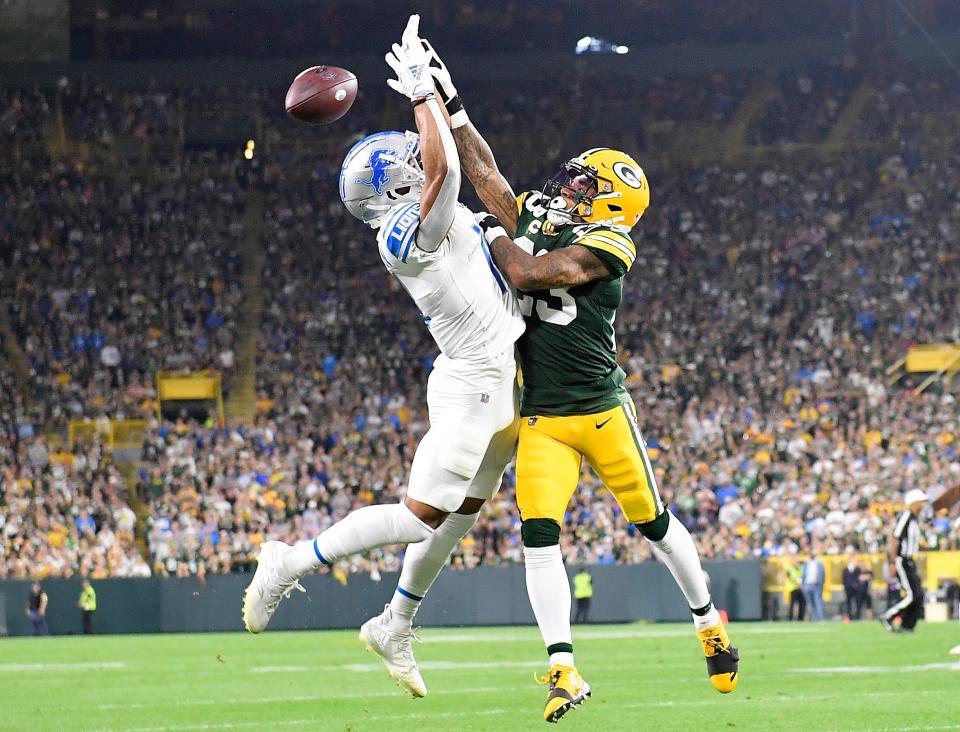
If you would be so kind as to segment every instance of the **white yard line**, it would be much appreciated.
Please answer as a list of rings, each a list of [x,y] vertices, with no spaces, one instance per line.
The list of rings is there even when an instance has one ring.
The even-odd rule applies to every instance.
[[[233,722],[177,725],[133,728],[121,728],[123,732],[172,732],[182,730],[211,730],[253,728],[261,728],[266,724],[262,721],[254,722]],[[271,720],[268,727],[317,725],[320,720],[314,718],[310,719]],[[112,728],[98,728],[89,732],[121,732]]]
[[[435,670],[440,671],[519,668],[538,668],[545,669],[547,665],[543,660],[533,660],[505,661],[426,661],[418,663],[419,669],[431,671]],[[338,666],[336,670],[344,670],[361,673],[381,672],[385,669],[382,663],[360,663]]]
[[[174,706],[181,707],[298,702],[317,702],[338,700],[365,699],[373,697],[388,697],[403,698],[404,694],[400,689],[389,691],[352,692],[320,695],[281,696],[265,697],[224,698],[190,700],[174,699],[143,703],[113,704],[98,705],[98,710],[120,710]],[[505,686],[471,687],[470,694],[497,693],[516,690],[515,684]],[[431,691],[429,696],[463,694],[463,689]]]
[[[63,670],[67,671],[88,670],[113,670],[126,668],[126,663],[120,662],[57,662],[53,663],[16,663],[0,664],[0,672],[24,672],[35,671],[42,672]]]
[[[930,725],[903,727],[892,727],[879,730],[876,732],[916,732],[938,730],[955,730],[960,729],[960,724],[950,724],[948,725]],[[861,732],[858,730],[851,730],[851,732]]]
[[[125,728],[122,732],[178,732],[186,730],[219,730],[261,728],[265,726],[272,728],[282,726],[294,726],[321,725],[322,721],[317,718],[306,719],[272,720],[268,723],[262,721],[248,722],[232,722],[196,724],[173,725],[133,728]],[[463,718],[464,712],[440,712],[436,713],[414,713],[364,716],[359,723],[377,721],[422,719]],[[469,717],[499,715],[508,713],[508,709],[501,708],[469,712]],[[89,732],[120,732],[109,728],[92,730]]]
[[[530,668],[547,670],[547,661],[538,660],[452,661],[419,661],[418,666],[421,670],[434,671],[483,670],[516,669]],[[250,667],[249,673],[302,673],[316,671],[336,672],[345,671],[357,673],[381,673],[385,669],[381,663],[356,663],[352,664],[319,664],[311,666],[269,667]],[[658,668],[685,669],[688,664],[660,664]]]
[[[768,697],[753,695],[748,698],[744,696],[733,696],[723,700],[722,704],[751,704],[774,703],[781,704],[787,702],[827,701],[841,699],[851,699],[850,694],[812,695],[805,694],[795,695],[777,695]],[[617,705],[619,708],[679,707],[684,706],[714,706],[718,704],[718,699],[714,696],[708,699],[694,700],[669,700],[642,702],[635,702]],[[944,692],[938,690],[905,690],[901,691],[861,693],[855,693],[855,699],[877,699],[903,697],[915,698],[927,694],[939,694]]]
[[[787,672],[798,673],[838,673],[859,674],[882,673],[921,672],[940,670],[960,671],[960,662],[941,662],[916,665],[887,666],[840,666],[787,669]]]
[[[518,633],[513,629],[505,630],[503,634],[497,634],[496,628],[491,628],[491,633],[451,632],[447,633],[441,629],[425,629],[421,634],[426,644],[445,643],[490,642],[540,642],[540,636],[535,628],[531,628],[530,633]],[[652,627],[640,629],[632,629],[619,627],[608,629],[598,628],[582,629],[574,628],[574,641],[581,640],[618,640],[635,638],[646,639],[684,637],[693,635],[692,625],[690,628],[667,628],[660,630]],[[761,628],[739,627],[735,624],[729,626],[731,635],[764,635],[811,634],[823,630],[812,626],[786,626],[786,624],[772,624],[780,627]]]
[[[424,713],[401,714],[385,715],[375,715],[366,717],[364,721],[378,721],[416,719],[459,718],[481,716],[489,716],[505,714],[512,710],[501,708],[492,708],[487,710],[473,711],[468,713],[460,712]]]
[[[355,692],[317,695],[295,695],[266,697],[212,698],[192,700],[174,699],[140,703],[98,705],[98,710],[118,710],[175,706],[179,707],[298,702],[315,702],[356,699],[402,697],[403,693],[399,690]],[[750,699],[734,696],[723,703],[757,703],[808,700],[826,700],[847,697],[844,695],[779,695],[767,697],[752,696]],[[627,703],[619,706],[623,708],[634,708],[714,705],[718,700],[711,696],[701,700],[667,700]],[[936,690],[878,692],[856,695],[860,697],[878,698],[921,695],[940,693]],[[517,690],[516,684],[501,686],[471,687],[470,692],[474,694],[497,693]],[[463,694],[461,689],[443,689],[429,692],[431,696]],[[610,688],[610,684],[605,684],[605,688]]]
[[[123,732],[178,732],[186,730],[220,730],[256,728],[264,726],[264,721],[173,725],[124,729]],[[816,695],[796,694],[746,698],[742,696],[730,698],[723,703],[752,704],[802,702],[817,702],[851,698],[847,694]],[[399,692],[347,694],[342,695],[225,700],[205,700],[201,703],[214,705],[238,703],[267,703],[287,701],[322,701],[328,699],[364,698],[384,696],[395,696]],[[618,705],[619,709],[663,708],[697,706],[716,706],[717,699],[712,697],[698,700],[668,700],[626,703]],[[362,722],[463,717],[464,712],[447,712],[427,713],[411,712],[399,714],[363,716]],[[943,693],[937,690],[906,690],[900,691],[866,693],[856,695],[858,699],[915,698],[921,695]],[[877,732],[931,732],[945,730],[960,729],[959,724],[884,728]],[[270,720],[269,727],[315,725],[319,719]],[[484,710],[469,712],[468,716],[492,716],[506,714],[512,710],[501,708],[492,708]],[[508,691],[516,687],[472,688],[471,693]],[[119,709],[135,707],[137,705],[107,705],[99,708]],[[193,702],[166,702],[167,705],[189,705]],[[113,729],[97,729],[89,732],[121,732]],[[436,693],[459,694],[463,691],[448,691]],[[860,732],[855,729],[848,732]]]

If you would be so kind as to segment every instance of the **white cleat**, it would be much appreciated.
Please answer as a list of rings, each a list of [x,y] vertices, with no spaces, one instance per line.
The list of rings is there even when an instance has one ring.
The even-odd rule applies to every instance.
[[[415,699],[427,696],[427,689],[417,666],[412,649],[412,640],[420,641],[412,630],[405,633],[392,630],[389,625],[392,613],[390,606],[386,605],[383,613],[369,620],[361,626],[359,637],[369,651],[376,653],[383,661],[392,677],[398,685]]]
[[[301,592],[306,591],[298,582],[298,577],[284,575],[282,561],[283,554],[293,548],[281,541],[269,541],[262,544],[257,560],[257,568],[253,578],[244,593],[242,613],[246,630],[252,633],[259,633],[265,629],[281,600],[286,597],[295,589]]]
[[[960,645],[957,645],[950,650],[950,655],[960,656]]]

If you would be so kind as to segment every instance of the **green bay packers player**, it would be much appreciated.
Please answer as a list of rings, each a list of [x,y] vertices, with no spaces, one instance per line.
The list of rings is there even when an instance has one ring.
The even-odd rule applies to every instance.
[[[636,410],[623,384],[625,376],[616,359],[614,319],[621,300],[623,280],[636,261],[637,249],[629,234],[650,203],[650,191],[644,172],[632,157],[614,149],[594,148],[567,162],[542,190],[515,195],[498,169],[490,148],[470,122],[447,70],[428,43],[424,44],[433,57],[432,71],[447,106],[462,167],[491,214],[480,221],[496,264],[516,288],[527,326],[518,343],[523,381],[517,469],[517,499],[521,517],[528,594],[549,655],[548,694],[544,719],[553,723],[589,696],[592,690],[575,669],[570,621],[571,598],[559,544],[564,513],[579,481],[581,461],[586,460],[618,501],[627,519],[634,523],[675,578],[690,607],[713,687],[726,694],[737,686],[739,656],[713,606],[694,542],[686,529],[663,505],[638,424]]]

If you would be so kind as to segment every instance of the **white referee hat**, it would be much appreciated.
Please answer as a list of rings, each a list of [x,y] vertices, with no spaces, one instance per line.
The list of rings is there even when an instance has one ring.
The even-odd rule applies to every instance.
[[[907,492],[904,497],[904,503],[908,506],[920,502],[926,502],[930,500],[928,494],[921,489],[915,488]]]

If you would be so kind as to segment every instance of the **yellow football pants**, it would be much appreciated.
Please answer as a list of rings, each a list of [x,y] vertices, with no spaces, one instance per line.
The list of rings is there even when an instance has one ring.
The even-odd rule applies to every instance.
[[[614,495],[627,519],[632,523],[645,523],[653,520],[664,511],[632,402],[626,401],[620,405],[600,413],[584,415],[524,417],[521,422],[517,458],[517,501],[522,519],[547,518],[562,524],[567,507],[579,481],[581,462],[584,457],[607,488]]]

